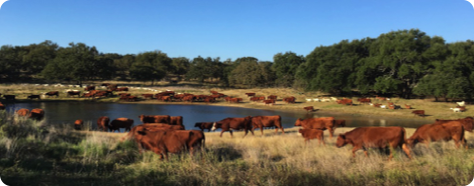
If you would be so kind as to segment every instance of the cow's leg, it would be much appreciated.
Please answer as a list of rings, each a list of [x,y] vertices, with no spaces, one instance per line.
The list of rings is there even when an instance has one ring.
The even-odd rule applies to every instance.
[[[352,150],[353,158],[355,158],[355,152],[361,148],[362,147],[354,146]]]
[[[325,144],[324,137],[320,137],[322,138],[319,138],[319,143],[321,143],[322,142],[325,147],[326,145]]]
[[[405,152],[409,159],[413,159],[412,158],[410,154],[410,149],[406,146],[408,145],[404,144],[402,146],[402,150]]]
[[[283,134],[285,133],[283,127],[281,125],[280,128]]]
[[[222,137],[223,133],[226,131],[224,130],[222,130],[220,134],[220,137]]]
[[[263,126],[264,125],[260,126],[261,134],[263,137],[263,133],[264,127]]]
[[[230,132],[232,139],[233,137],[233,131],[232,130],[228,131]],[[246,133],[244,136],[245,138]]]
[[[332,138],[334,134],[334,129],[332,128],[327,129],[329,130],[330,137],[332,140]]]

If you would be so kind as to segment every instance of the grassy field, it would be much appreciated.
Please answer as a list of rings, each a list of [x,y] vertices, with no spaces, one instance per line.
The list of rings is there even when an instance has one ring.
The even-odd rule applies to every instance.
[[[206,148],[198,155],[191,157],[186,153],[172,155],[169,161],[162,161],[152,152],[138,153],[136,145],[132,141],[119,142],[124,133],[110,133],[90,131],[84,132],[77,132],[68,127],[50,126],[46,123],[22,119],[5,112],[0,112],[0,178],[8,185],[466,185],[472,181],[474,174],[474,134],[466,133],[470,149],[455,149],[453,142],[433,142],[428,149],[423,145],[417,145],[413,150],[414,159],[410,160],[398,149],[393,161],[387,161],[388,155],[382,154],[375,150],[370,150],[368,159],[360,150],[355,158],[351,157],[351,146],[335,148],[335,138],[330,139],[325,131],[326,146],[319,146],[315,140],[305,145],[302,136],[298,135],[297,128],[285,129],[286,134],[274,134],[273,130],[265,131],[264,137],[257,131],[255,136],[242,137],[243,132],[236,132],[233,139],[227,132],[221,139],[218,133],[206,133]],[[209,94],[211,89],[230,96],[245,98],[243,103],[233,104],[222,101],[214,105],[307,112],[301,108],[314,105],[316,112],[333,113],[344,113],[360,115],[376,115],[392,117],[414,118],[409,109],[390,110],[371,107],[367,105],[344,106],[331,102],[306,102],[306,98],[322,97],[323,93],[311,92],[302,92],[292,89],[277,88],[253,89],[226,89],[188,84],[145,86],[138,84],[129,84],[131,94],[137,95],[159,91],[170,90],[182,93]],[[81,89],[76,87],[44,85],[0,85],[0,93],[17,95],[18,102],[29,101],[91,101],[84,98],[67,98],[64,92],[68,89]],[[391,98],[396,105],[410,104],[416,109],[425,110],[427,123],[437,118],[454,119],[473,115],[469,104],[465,113],[454,113],[448,108],[455,107],[455,103],[435,102],[431,100]],[[249,102],[245,92],[255,92],[259,96],[278,95],[279,101],[273,106],[266,106],[261,103]],[[40,100],[26,100],[27,95],[36,94],[56,90],[63,92],[58,98],[44,98]],[[286,104],[280,99],[289,96],[296,96],[297,104]],[[143,104],[184,104],[177,102],[169,103],[152,100],[139,101]],[[97,100],[111,102],[119,101],[117,97]],[[353,128],[338,128],[336,134],[351,130]],[[407,128],[407,138],[416,130]],[[387,103],[381,101],[373,100],[377,103]],[[11,103],[2,101],[6,105]]]
[[[419,145],[412,149],[413,160],[408,159],[401,150],[397,150],[392,161],[387,161],[388,155],[380,153],[376,150],[369,150],[369,157],[365,157],[362,151],[357,152],[356,158],[351,157],[351,146],[335,148],[335,138],[330,139],[325,131],[326,146],[319,145],[315,139],[305,146],[304,139],[296,132],[298,128],[288,128],[285,134],[276,134],[271,130],[266,130],[264,136],[257,134],[243,137],[243,132],[235,132],[233,138],[226,132],[221,139],[218,132],[206,132],[206,147],[192,158],[186,153],[170,155],[170,161],[162,161],[153,152],[138,153],[135,143],[131,141],[119,142],[124,133],[111,133],[92,131],[77,132],[69,128],[60,128],[43,123],[24,119],[2,112],[0,116],[0,177],[6,185],[467,185],[474,177],[474,135],[467,132],[467,138],[470,149],[455,149],[453,142],[441,142],[431,143],[429,148]],[[337,128],[336,134],[352,130],[352,128]],[[408,137],[413,133],[415,129],[407,129]]]
[[[305,98],[332,97],[319,92],[304,92],[288,88],[268,88],[236,89],[218,88],[187,83],[177,84],[168,84],[164,83],[152,86],[140,84],[142,82],[111,82],[130,87],[128,93],[139,96],[145,93],[156,93],[160,91],[172,90],[178,93],[190,93],[198,95],[204,94],[210,96],[210,90],[214,90],[229,96],[243,98],[243,103],[228,103],[222,100],[211,105],[241,107],[263,109],[271,109],[287,111],[306,112],[302,107],[313,106],[317,113],[323,113],[327,115],[340,113],[360,115],[373,115],[403,118],[420,118],[410,113],[414,110],[425,110],[426,115],[425,119],[432,122],[436,119],[453,119],[462,118],[474,115],[474,111],[470,109],[471,105],[466,106],[467,111],[463,112],[454,112],[449,109],[455,107],[457,103],[451,102],[434,102],[433,99],[413,99],[391,98],[391,102],[404,108],[404,104],[411,105],[414,109],[396,109],[396,110],[376,108],[368,105],[359,104],[356,97],[351,98],[356,105],[350,106],[340,105],[333,101],[329,102],[307,102]],[[19,102],[26,101],[89,101],[115,102],[119,102],[118,97],[108,98],[93,100],[85,98],[75,98],[67,97],[65,91],[69,89],[79,90],[83,91],[83,88],[66,86],[21,84],[14,84],[10,85],[0,85],[0,93],[5,94],[12,94],[16,95]],[[261,102],[253,102],[244,94],[248,92],[253,92],[260,96],[278,95],[278,100],[274,106],[265,105]],[[60,91],[60,96],[57,98],[53,97],[40,100],[29,100],[25,98],[32,94],[40,94],[49,91]],[[198,102],[193,103],[173,102],[165,102],[154,100],[144,100],[132,103],[155,104],[206,104]],[[283,97],[296,96],[296,104],[288,104],[282,101]],[[381,101],[376,99],[372,99],[373,103],[378,103],[387,105],[387,101]],[[334,97],[339,99],[343,97]]]

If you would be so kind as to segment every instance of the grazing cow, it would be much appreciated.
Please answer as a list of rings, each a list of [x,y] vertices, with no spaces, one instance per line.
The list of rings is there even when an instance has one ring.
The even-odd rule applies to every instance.
[[[310,111],[313,112],[314,111],[314,107],[312,106],[308,106],[303,108],[304,109],[308,112]]]
[[[109,126],[110,118],[106,116],[104,116],[100,117],[97,121],[97,125],[99,130],[106,131],[108,130]]]
[[[417,128],[413,135],[407,140],[407,144],[411,147],[414,147],[418,143],[425,143],[428,148],[430,141],[439,141],[443,140],[445,141],[454,140],[456,147],[459,148],[459,144],[465,145],[464,130],[465,130],[463,126],[460,122],[456,121],[452,121],[443,123],[426,124],[421,126]]]
[[[306,145],[308,141],[312,139],[318,139],[319,143],[319,146],[322,142],[325,146],[323,131],[324,130],[314,129],[299,129],[299,134],[300,132],[305,139],[305,143]]]
[[[337,100],[335,101],[339,104],[347,105],[351,105],[352,107],[353,104],[351,99],[349,99],[343,98],[345,99]]]
[[[76,96],[77,94],[77,97],[81,97],[80,96],[81,91],[67,91],[66,94],[67,92],[67,97]]]
[[[82,130],[83,122],[83,120],[76,120],[74,124],[74,129],[77,130]]]
[[[359,102],[362,104],[366,103],[368,103],[366,104],[371,103],[371,99],[369,98],[359,98],[358,101]]]
[[[213,122],[198,122],[196,123],[195,123],[194,127],[197,127],[201,129],[201,131],[204,131],[204,129],[208,129],[208,131],[209,133],[213,125]]]
[[[177,153],[189,149],[191,154],[192,155],[195,148],[204,146],[205,139],[204,135],[202,131],[194,130],[187,131],[183,130],[159,130],[151,131],[147,128],[143,128],[142,130],[137,130],[134,136],[135,141],[141,145],[144,149],[148,149],[160,155],[160,159],[163,159],[163,155],[168,160],[168,152],[173,153]]]
[[[181,116],[172,116],[171,115],[169,124],[172,125],[183,125],[183,117]]]
[[[248,97],[255,96],[255,93],[245,93]]]
[[[306,119],[304,120],[300,118],[296,120],[295,125],[296,126],[300,126],[304,129],[315,129],[324,130],[328,129],[328,130],[330,134],[330,138],[332,138],[334,134],[335,128],[335,121],[334,117],[323,117],[321,118],[312,118]]]
[[[275,133],[277,133],[279,127],[284,135],[284,130],[281,123],[281,116],[277,115],[273,116],[255,116],[251,118],[251,122],[253,127],[251,130],[253,135],[253,130],[257,128],[260,128],[261,131],[261,135],[263,135],[263,131],[264,127],[275,127]]]
[[[3,97],[7,100],[15,100],[15,95],[3,95]]]
[[[35,108],[36,109],[32,109],[29,114],[29,118],[36,120],[38,120],[38,121],[43,119],[44,117],[44,111],[43,109]]]
[[[413,113],[416,117],[416,115],[424,117],[425,115],[425,111],[423,110],[416,110],[412,111],[412,115]]]
[[[59,95],[59,91],[52,91],[44,93],[44,95],[49,97],[54,96],[58,97]]]
[[[287,97],[282,100],[289,104],[291,103],[295,103],[296,98],[292,96],[291,97]]]
[[[28,98],[26,99],[40,99],[40,95],[30,95],[26,97]]]
[[[165,123],[169,124],[171,119],[169,115],[140,115],[139,117],[141,122],[146,123]]]
[[[24,117],[28,116],[30,111],[27,109],[23,108],[16,111],[16,112],[18,116],[23,116]]]
[[[455,122],[459,122],[462,126],[463,124],[464,130],[465,130],[469,132],[473,132],[474,124],[474,118],[472,117],[466,117],[466,118],[454,120],[446,120],[436,119],[436,122],[434,123],[442,123]]]
[[[275,100],[271,99],[267,100],[263,100],[264,104],[267,105],[274,105],[275,104]]]
[[[231,135],[232,138],[233,136],[233,129],[235,130],[239,130],[244,129],[245,132],[244,137],[247,135],[249,130],[250,130],[253,135],[253,131],[251,129],[252,121],[252,117],[250,116],[246,116],[248,117],[240,118],[228,118],[221,120],[217,122],[214,122],[213,126],[211,130],[214,131],[218,128],[221,128],[222,130],[220,134],[220,137],[222,137],[222,135],[225,131],[229,131]]]
[[[382,149],[389,148],[390,152],[389,160],[391,160],[393,156],[392,149],[397,147],[401,147],[408,157],[411,159],[410,151],[407,147],[405,143],[405,139],[406,132],[404,128],[400,127],[360,127],[350,131],[339,135],[337,139],[336,146],[339,148],[345,146],[346,144],[350,144],[353,146],[352,153],[355,158],[355,152],[360,149],[363,149],[366,156],[368,156],[367,151],[368,148],[377,148]]]
[[[134,121],[133,119],[123,118],[117,118],[110,122],[109,126],[109,130],[112,132],[115,132],[115,130],[119,130],[121,128],[125,128],[125,131],[130,131],[131,129],[132,124],[133,126]]]
[[[410,105],[404,104],[405,108],[408,109],[412,109],[412,107]]]
[[[212,93],[210,94],[220,94],[216,91],[212,91],[213,90],[209,91]]]
[[[269,98],[267,99],[272,100],[277,100],[277,96],[275,95],[271,95],[267,97]]]

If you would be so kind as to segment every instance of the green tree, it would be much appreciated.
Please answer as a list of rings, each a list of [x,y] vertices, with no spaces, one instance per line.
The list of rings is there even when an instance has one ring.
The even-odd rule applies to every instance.
[[[171,65],[173,70],[170,72],[176,75],[181,79],[181,76],[185,75],[189,69],[190,63],[189,59],[184,57],[177,57],[179,58],[174,58],[172,59],[172,63]]]
[[[296,71],[301,64],[305,62],[305,60],[304,56],[299,56],[295,53],[291,52],[286,52],[285,54],[279,53],[275,55],[274,55],[273,59],[274,61],[273,68],[276,74],[277,79],[276,80],[276,84],[280,86],[286,87],[290,87],[294,84]]]
[[[99,70],[97,64],[97,58],[99,53],[95,47],[90,47],[83,43],[70,43],[68,47],[59,49],[55,58],[50,62],[46,66],[42,72],[42,74],[46,79],[51,80],[59,80],[76,81],[76,83],[81,84],[83,80],[92,79],[98,77],[97,71]]]
[[[22,47],[16,46],[5,45],[0,48],[0,78],[7,81],[17,81],[21,74],[21,69],[23,68],[22,61],[22,57],[26,54],[26,50]]]
[[[45,68],[47,64],[55,58],[57,50],[58,50],[59,46],[51,41],[47,40],[39,44],[32,44],[28,46],[25,47],[27,51],[28,51],[26,55],[24,55],[22,59],[23,61],[23,70],[27,72],[27,73],[31,75],[41,73],[41,71]]]
[[[223,73],[224,65],[220,62],[220,58],[215,58],[213,59],[209,57],[205,58],[199,56],[195,58],[194,58],[190,65],[188,72],[186,74],[186,79],[190,80],[195,79],[203,84],[204,80],[211,79],[220,79],[223,77]]]
[[[161,51],[155,51],[151,52],[140,53],[136,56],[135,63],[133,63],[130,70],[130,74],[131,78],[135,80],[146,81],[151,81],[153,86],[155,80],[160,80],[166,76],[168,71],[170,71],[172,67],[171,68],[172,59],[168,57],[166,53],[162,53]]]
[[[275,74],[272,68],[272,62],[258,62],[258,58],[248,57],[240,58],[236,60],[235,64],[237,64],[228,75],[228,79],[231,86],[240,85],[251,87],[262,87],[272,85],[275,79]]]
[[[114,59],[114,67],[116,71],[116,76],[117,74],[120,78],[121,79],[128,79],[129,77],[131,67],[134,62],[135,64],[135,55],[130,54],[126,54],[120,58]]]

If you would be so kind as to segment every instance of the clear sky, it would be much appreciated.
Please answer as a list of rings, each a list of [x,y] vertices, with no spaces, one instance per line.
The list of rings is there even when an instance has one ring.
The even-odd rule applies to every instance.
[[[474,40],[474,8],[470,3],[464,0],[298,0],[135,0],[9,0],[2,5],[0,11],[0,45],[9,45],[20,46],[50,40],[65,48],[70,42],[82,42],[90,46],[95,46],[102,53],[137,54],[142,52],[160,50],[170,57],[186,57],[192,59],[197,56],[236,60],[240,57],[255,57],[262,61],[272,61],[275,54],[290,51],[306,56],[318,46],[331,45],[345,39],[351,40],[369,37],[375,38],[384,33],[399,30],[417,28],[431,36],[441,36],[448,42]]]

